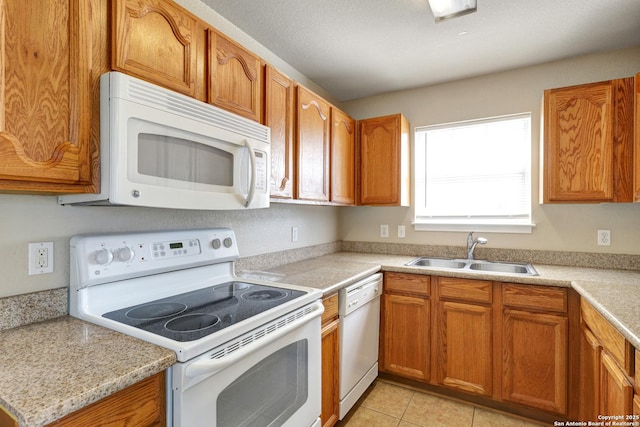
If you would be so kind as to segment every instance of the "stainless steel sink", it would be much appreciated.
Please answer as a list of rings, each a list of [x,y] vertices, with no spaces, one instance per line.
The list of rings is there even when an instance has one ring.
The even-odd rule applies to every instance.
[[[456,271],[499,273],[518,275],[529,275],[533,276],[539,274],[531,264],[525,263],[496,262],[483,260],[465,259],[452,259],[442,258],[420,257],[404,264],[408,266],[424,267]]]
[[[420,257],[406,264],[406,265],[426,267],[442,268],[451,269],[460,269],[466,267],[466,260],[446,259],[438,258],[434,258]]]
[[[526,275],[537,275],[538,273],[531,264],[510,263],[500,262],[478,261],[473,261],[469,266],[470,271],[471,270],[504,273]]]

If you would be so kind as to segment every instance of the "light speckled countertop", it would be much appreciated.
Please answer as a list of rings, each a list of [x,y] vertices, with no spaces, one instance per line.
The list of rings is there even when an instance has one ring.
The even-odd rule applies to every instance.
[[[175,354],[171,351],[119,333],[67,316],[63,316],[50,320],[0,331],[0,405],[17,418],[21,427],[40,427],[163,370],[175,363]],[[469,278],[553,286],[572,287],[606,317],[636,348],[640,348],[640,271],[570,267],[534,264],[539,276],[520,276],[481,272],[455,272],[432,268],[404,266],[413,256],[350,252],[337,252],[305,260],[290,262],[279,267],[262,269],[254,273],[274,275],[265,279],[321,289],[326,296],[377,271],[390,271]],[[250,262],[244,266],[248,271],[255,264]]]
[[[640,271],[542,265],[534,264],[539,276],[522,276],[483,272],[464,272],[422,267],[411,267],[404,265],[416,257],[406,256],[348,252],[338,252],[332,254],[280,266],[266,271],[281,275],[281,282],[318,288],[328,295],[337,291],[341,288],[377,271],[389,271],[457,277],[551,286],[572,287],[589,302],[623,334],[635,348],[640,349]]]
[[[54,319],[6,330],[0,333],[0,405],[17,419],[21,427],[38,427],[49,423],[161,371],[174,364],[176,360],[174,352],[96,325],[67,316],[63,316]]]

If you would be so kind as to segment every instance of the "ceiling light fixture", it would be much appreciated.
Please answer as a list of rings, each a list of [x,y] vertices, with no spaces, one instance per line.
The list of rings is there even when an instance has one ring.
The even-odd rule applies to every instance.
[[[476,0],[428,0],[430,7],[435,18],[435,23],[448,19],[472,13],[477,11],[477,4]]]

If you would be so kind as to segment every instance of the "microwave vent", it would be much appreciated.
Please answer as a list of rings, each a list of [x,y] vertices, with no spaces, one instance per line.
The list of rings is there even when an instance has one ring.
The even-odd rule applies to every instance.
[[[125,85],[116,84],[111,86],[118,89],[122,87],[125,97],[132,101],[146,105],[150,107],[163,110],[212,125],[236,133],[247,136],[260,141],[270,142],[270,128],[248,119],[203,102],[172,91],[119,73],[110,73],[116,74],[116,78],[125,78]]]

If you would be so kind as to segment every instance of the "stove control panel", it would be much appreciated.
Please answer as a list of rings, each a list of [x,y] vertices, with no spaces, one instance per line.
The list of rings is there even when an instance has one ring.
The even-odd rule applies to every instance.
[[[176,270],[200,266],[226,263],[234,261],[239,255],[234,232],[225,228],[215,228],[211,229],[119,234],[101,234],[76,236],[71,239],[70,247],[71,275],[71,284],[77,288]]]
[[[199,239],[191,239],[189,240],[154,242],[152,245],[152,256],[155,258],[166,258],[201,254],[200,243]]]

